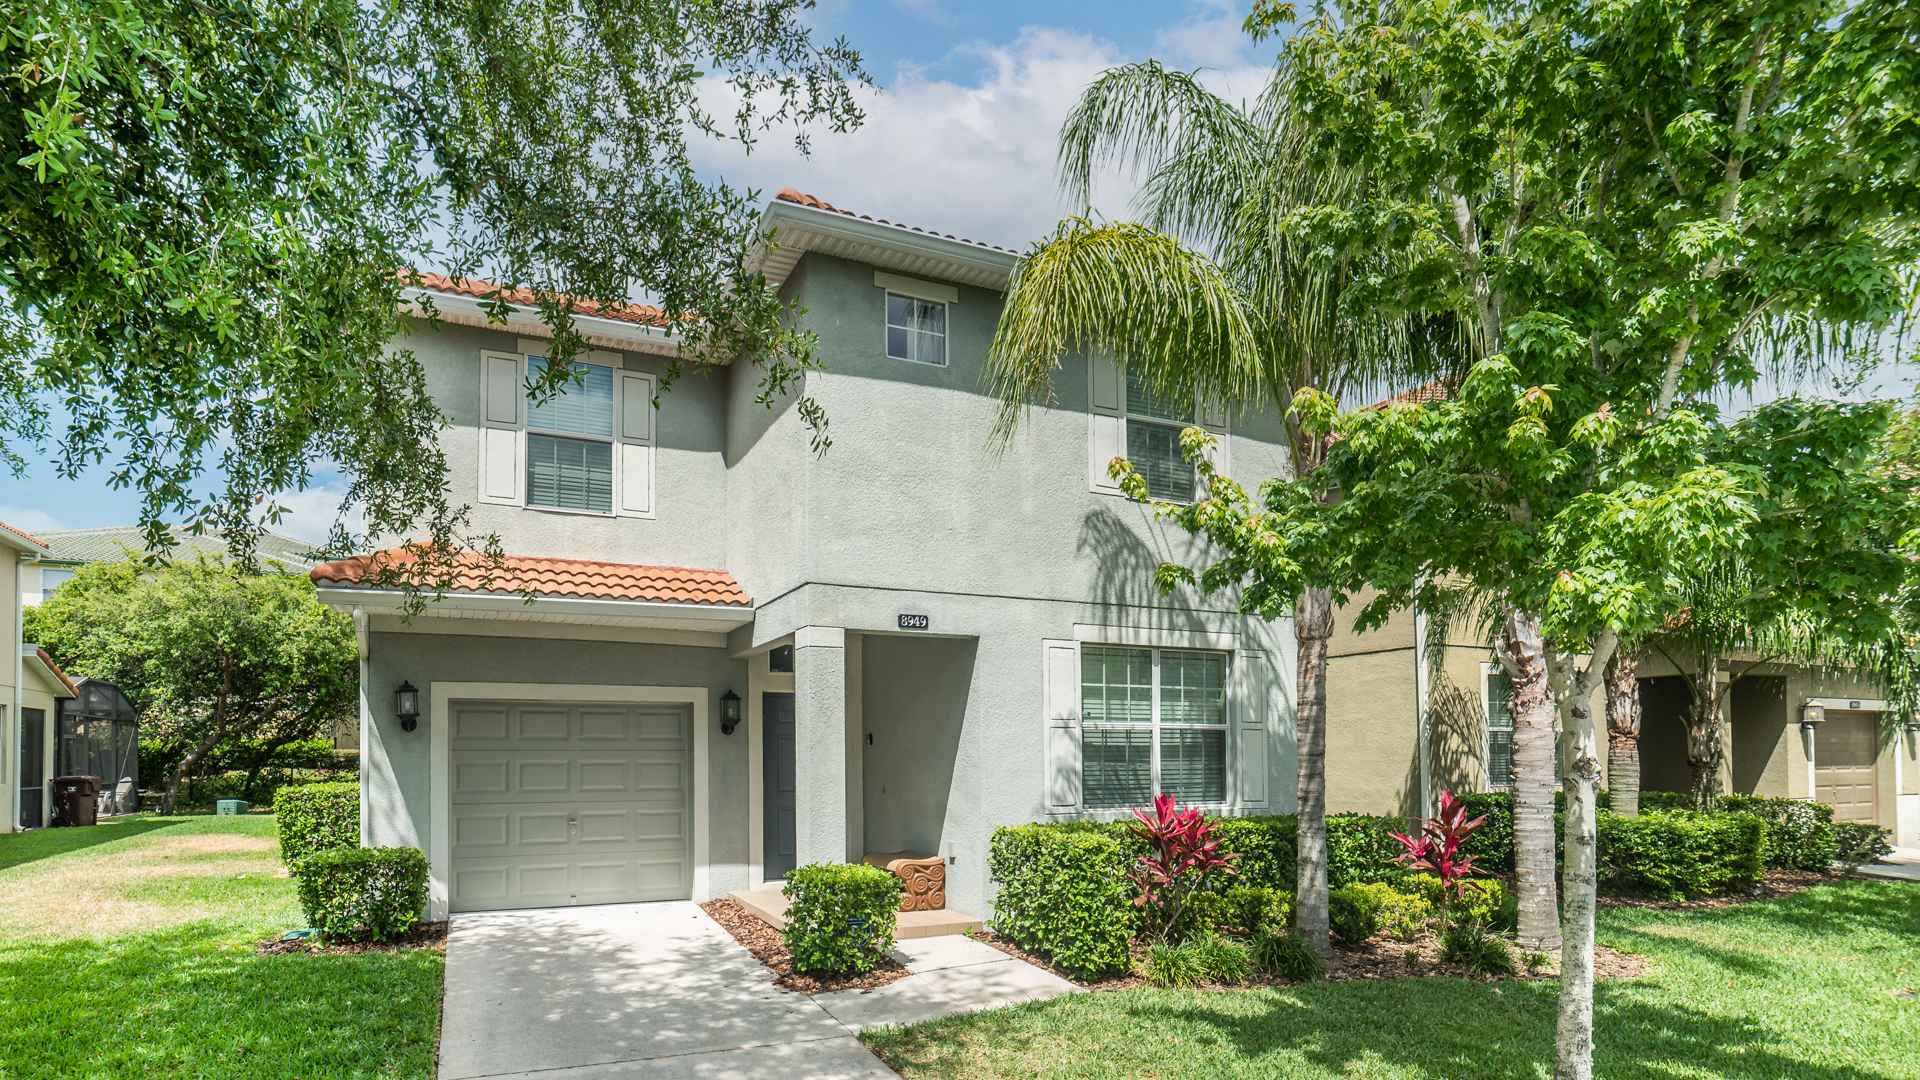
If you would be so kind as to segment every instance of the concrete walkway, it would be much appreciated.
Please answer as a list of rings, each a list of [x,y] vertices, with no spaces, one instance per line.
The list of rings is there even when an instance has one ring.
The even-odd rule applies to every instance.
[[[895,1075],[859,1043],[853,1032],[876,1024],[905,1023],[1068,992],[1072,984],[967,938],[939,938],[903,943],[897,956],[915,973],[886,987],[809,997],[775,988],[771,973],[693,903],[676,902],[465,915],[454,918],[448,942],[439,1071],[440,1080],[608,1080],[633,1077],[863,1078]]]
[[[1863,865],[1857,868],[1857,873],[1880,878],[1920,882],[1920,848],[1895,848],[1891,854],[1879,862]]]

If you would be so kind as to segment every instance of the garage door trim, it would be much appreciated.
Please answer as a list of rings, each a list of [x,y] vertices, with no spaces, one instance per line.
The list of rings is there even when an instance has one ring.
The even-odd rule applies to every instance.
[[[429,845],[430,877],[429,918],[446,919],[450,906],[451,834],[451,702],[458,700],[482,699],[539,702],[641,704],[682,704],[690,707],[693,732],[692,791],[693,899],[710,899],[707,761],[710,689],[701,687],[472,682],[433,682],[429,688],[429,710],[423,720],[429,732],[431,829]]]

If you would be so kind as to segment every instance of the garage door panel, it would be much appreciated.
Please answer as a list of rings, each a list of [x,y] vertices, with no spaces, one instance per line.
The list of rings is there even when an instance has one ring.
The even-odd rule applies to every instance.
[[[1815,731],[1815,799],[1833,807],[1835,819],[1843,821],[1876,822],[1879,810],[1876,762],[1879,752],[1878,717],[1872,714],[1834,712]]]
[[[687,707],[488,703],[454,705],[452,907],[464,910],[685,898],[691,889],[691,718]],[[502,729],[525,738],[498,736]],[[480,720],[467,723],[469,710]]]

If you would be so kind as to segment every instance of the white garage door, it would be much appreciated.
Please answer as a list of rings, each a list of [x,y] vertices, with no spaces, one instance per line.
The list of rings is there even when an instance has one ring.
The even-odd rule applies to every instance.
[[[534,702],[454,702],[451,706],[451,909],[457,911],[689,898],[691,894],[691,718],[687,705],[558,704]]]

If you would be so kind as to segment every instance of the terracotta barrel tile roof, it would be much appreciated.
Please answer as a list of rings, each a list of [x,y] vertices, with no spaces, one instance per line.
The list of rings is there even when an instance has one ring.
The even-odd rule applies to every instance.
[[[498,568],[489,568],[483,555],[465,551],[455,557],[455,572],[449,590],[514,594],[532,593],[544,597],[617,600],[741,607],[751,607],[751,600],[728,572],[717,570],[508,555]],[[419,563],[417,550],[402,547],[315,565],[310,575],[315,584],[356,586],[366,584],[382,569],[398,574],[401,580],[424,584],[423,577],[409,578],[409,569]]]
[[[904,229],[926,235],[959,242],[1008,254],[1020,254],[1000,245],[941,232],[937,230],[906,224],[855,212],[832,204],[814,195],[786,186],[775,195],[776,200],[825,211],[890,227]]]
[[[497,299],[513,304],[532,307],[538,303],[535,294],[529,289],[504,289],[496,283],[478,278],[457,279],[438,273],[418,272],[417,277],[419,287],[434,291],[444,292],[486,300]],[[668,324],[663,309],[651,305],[631,304],[608,307],[586,300],[575,300],[575,312],[579,314],[647,326],[664,327]]]
[[[0,521],[0,528],[27,540],[39,547],[44,548],[48,546],[45,540],[23,529]]]
[[[45,648],[36,647],[35,652],[37,657],[56,678],[69,693],[78,696],[78,691],[73,681],[55,661]]]

